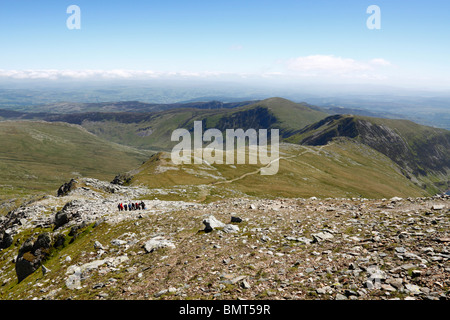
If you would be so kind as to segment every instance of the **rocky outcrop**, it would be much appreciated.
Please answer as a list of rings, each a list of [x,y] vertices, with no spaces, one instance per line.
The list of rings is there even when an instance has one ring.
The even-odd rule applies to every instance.
[[[81,289],[81,284],[83,280],[89,277],[94,270],[96,270],[105,265],[109,266],[114,268],[125,262],[129,260],[128,256],[124,255],[123,256],[113,257],[108,258],[100,260],[96,260],[79,266],[75,265],[69,266],[66,272],[67,277],[65,283],[66,287],[71,290],[77,289]]]
[[[27,240],[25,242],[19,250],[16,260],[15,268],[17,277],[19,282],[20,282],[38,269],[48,256],[52,241],[49,233],[44,233],[39,235],[37,239],[30,238]]]
[[[118,185],[122,186],[131,183],[133,176],[127,173],[123,174],[120,174],[115,177],[111,182],[111,184]]]
[[[63,183],[65,184],[61,185],[57,192],[57,196],[60,197],[66,196],[67,195],[72,191],[77,188],[77,181],[73,179],[72,179],[67,183]]]

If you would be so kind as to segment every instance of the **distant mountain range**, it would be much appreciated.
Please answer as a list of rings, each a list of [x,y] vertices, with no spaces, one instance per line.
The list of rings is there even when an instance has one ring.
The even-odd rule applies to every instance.
[[[266,100],[225,103],[216,101],[179,104],[150,104],[130,101],[125,102],[86,104],[61,104],[62,112],[30,112],[7,110],[0,110],[0,118],[9,121],[0,123],[0,157],[9,161],[2,162],[3,178],[10,173],[4,187],[19,188],[23,194],[30,183],[23,177],[25,173],[34,180],[35,190],[39,190],[39,182],[43,171],[50,182],[45,188],[56,187],[56,181],[66,179],[74,172],[99,178],[110,176],[111,181],[118,173],[137,172],[129,183],[145,183],[157,187],[192,182],[213,184],[215,180],[203,180],[197,168],[193,167],[181,175],[179,170],[168,171],[157,179],[142,179],[144,170],[138,166],[153,154],[171,150],[176,143],[169,140],[174,129],[182,128],[193,130],[194,121],[202,121],[203,129],[216,128],[223,131],[227,129],[279,129],[283,144],[281,151],[291,157],[280,161],[280,173],[270,178],[257,175],[246,175],[246,170],[254,171],[259,168],[252,166],[244,166],[229,172],[230,168],[215,166],[215,172],[224,177],[237,178],[234,174],[245,175],[246,179],[239,179],[231,185],[248,194],[258,194],[262,189],[270,196],[304,194],[329,196],[360,195],[379,197],[393,195],[397,189],[404,195],[436,194],[450,189],[450,131],[419,125],[410,121],[379,118],[353,114],[341,115],[330,115],[326,109],[304,103],[297,103],[281,98],[271,98]],[[273,187],[270,192],[266,190],[269,185]],[[158,159],[165,157],[163,152]]]
[[[450,130],[450,95],[448,91],[428,90],[411,90],[386,86],[367,86],[360,84],[331,86],[307,84],[297,85],[287,84],[282,86],[262,85],[251,86],[244,84],[209,81],[191,82],[156,81],[144,82],[81,82],[77,83],[38,81],[28,82],[23,80],[11,84],[0,83],[0,109],[30,112],[60,113],[108,111],[163,111],[168,107],[193,103],[192,107],[199,107],[199,104],[211,101],[219,101],[227,103],[246,101],[257,101],[276,96],[283,97],[296,102],[306,101],[310,104],[321,107],[329,114],[347,114],[362,115],[395,119],[406,119],[421,124]]]

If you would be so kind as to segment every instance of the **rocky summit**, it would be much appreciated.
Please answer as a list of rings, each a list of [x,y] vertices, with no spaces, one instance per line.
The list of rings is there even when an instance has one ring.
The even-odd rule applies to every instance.
[[[93,179],[80,179],[65,195],[44,197],[10,212],[0,220],[0,298],[5,299],[279,299],[344,299],[446,300],[450,298],[450,216],[448,196],[380,199],[350,198],[231,199],[207,203],[176,201],[144,200],[150,189],[121,186]],[[145,210],[119,211],[117,204],[143,200],[146,205]]]

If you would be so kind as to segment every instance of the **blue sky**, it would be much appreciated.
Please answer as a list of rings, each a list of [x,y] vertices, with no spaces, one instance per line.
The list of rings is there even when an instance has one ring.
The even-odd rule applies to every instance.
[[[280,81],[387,84],[399,86],[429,86],[450,87],[450,0],[415,1],[353,0],[349,1],[313,0],[287,0],[273,1],[257,0],[197,1],[145,1],[135,0],[123,1],[81,0],[61,1],[1,0],[0,5],[0,77],[12,78],[105,77],[163,77],[172,76],[230,78],[234,77]],[[81,12],[81,30],[69,30],[66,25],[68,5],[79,5]],[[369,16],[365,11],[372,4],[381,8],[381,30],[369,30],[365,24]]]

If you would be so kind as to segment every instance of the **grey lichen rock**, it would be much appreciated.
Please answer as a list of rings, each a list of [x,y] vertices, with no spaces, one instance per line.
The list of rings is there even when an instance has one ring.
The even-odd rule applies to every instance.
[[[166,248],[166,247],[174,249],[176,247],[175,246],[171,241],[158,236],[151,239],[144,244],[144,249],[149,253],[159,249]]]
[[[238,226],[230,224],[228,224],[224,226],[223,231],[227,233],[236,233],[240,231],[238,230],[240,230]]]
[[[320,242],[333,239],[334,237],[334,235],[332,233],[328,232],[318,232],[320,233],[312,234],[313,239],[313,243]]]

